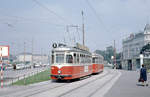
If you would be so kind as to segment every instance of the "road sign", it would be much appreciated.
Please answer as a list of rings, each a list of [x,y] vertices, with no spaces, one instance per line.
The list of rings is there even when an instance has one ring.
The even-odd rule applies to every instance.
[[[0,56],[3,57],[8,57],[9,55],[9,46],[0,46]]]

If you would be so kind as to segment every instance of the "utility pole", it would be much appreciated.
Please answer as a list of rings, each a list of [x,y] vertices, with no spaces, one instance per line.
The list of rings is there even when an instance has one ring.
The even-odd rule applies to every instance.
[[[25,65],[25,61],[26,49],[25,48],[26,42],[24,42],[24,63]]]
[[[32,55],[31,64],[31,68],[33,68],[33,54],[34,56],[33,51],[33,37],[32,40]]]
[[[41,66],[43,63],[43,48],[41,48]]]
[[[82,10],[82,25],[83,35],[83,45],[85,45],[85,41],[84,40],[85,40],[85,36],[84,25],[84,14]]]
[[[115,39],[114,42],[114,65],[116,69],[116,50],[115,43]]]

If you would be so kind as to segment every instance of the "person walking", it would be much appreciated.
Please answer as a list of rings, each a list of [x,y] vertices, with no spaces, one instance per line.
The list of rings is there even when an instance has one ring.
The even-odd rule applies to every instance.
[[[140,70],[140,77],[139,82],[142,82],[142,85],[145,86],[145,85],[148,86],[147,79],[147,71],[144,64],[142,64],[142,68]]]

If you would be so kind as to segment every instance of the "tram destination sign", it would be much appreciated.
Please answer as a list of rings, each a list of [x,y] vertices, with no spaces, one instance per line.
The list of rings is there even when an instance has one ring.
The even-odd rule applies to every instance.
[[[8,57],[9,55],[9,46],[6,46],[0,45],[0,56],[3,57]]]

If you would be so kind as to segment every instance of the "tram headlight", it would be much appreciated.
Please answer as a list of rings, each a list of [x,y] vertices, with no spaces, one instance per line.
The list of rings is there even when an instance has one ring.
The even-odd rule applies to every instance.
[[[58,70],[59,75],[61,72],[61,70]]]

